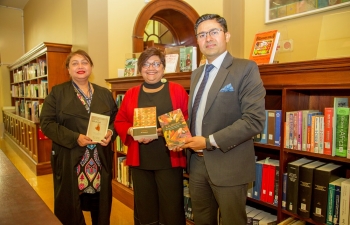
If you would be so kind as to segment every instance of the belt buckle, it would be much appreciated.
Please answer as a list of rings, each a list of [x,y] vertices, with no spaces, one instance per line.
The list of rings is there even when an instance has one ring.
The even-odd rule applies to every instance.
[[[203,157],[204,156],[203,152],[194,152],[198,155],[197,156]]]

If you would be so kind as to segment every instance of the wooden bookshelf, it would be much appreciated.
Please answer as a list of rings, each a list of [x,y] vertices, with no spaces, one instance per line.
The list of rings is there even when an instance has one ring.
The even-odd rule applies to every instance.
[[[13,109],[3,110],[3,119],[5,127],[5,136],[17,153],[28,166],[34,171],[36,175],[42,175],[52,173],[50,161],[51,153],[51,140],[44,136],[41,131],[38,117],[34,115],[28,114],[16,106],[15,102],[29,102],[36,101],[41,104],[54,85],[70,80],[68,72],[65,66],[65,62],[66,58],[71,51],[72,45],[43,42],[25,54],[8,67],[10,71],[11,99]],[[44,83],[43,93],[39,95],[33,94],[26,88],[32,85],[39,85]],[[39,66],[29,74],[28,69]],[[43,61],[44,63],[41,72],[40,65]]]
[[[259,66],[260,73],[266,90],[266,109],[282,109],[282,121],[285,121],[285,113],[288,111],[311,109],[317,109],[321,111],[326,107],[333,107],[333,97],[345,96],[350,97],[350,58],[339,58],[335,59],[328,59],[276,64],[263,65]],[[291,216],[301,219],[299,216],[282,209],[281,205],[282,193],[282,175],[287,169],[287,163],[302,157],[307,157],[311,159],[327,162],[332,162],[343,165],[347,172],[347,177],[350,177],[350,159],[343,158],[284,148],[284,131],[282,128],[281,135],[281,147],[256,143],[255,145],[256,155],[262,159],[268,157],[274,158],[280,160],[280,171],[278,203],[278,207],[253,199],[247,199],[247,204],[256,206],[260,209],[268,211],[276,214],[279,222]],[[123,93],[131,87],[141,84],[143,81],[142,77],[127,77],[125,78],[115,78],[105,80],[111,84],[111,89],[114,95]],[[113,184],[113,193],[116,198],[129,206],[133,203],[133,197],[132,190],[121,186],[115,181]],[[184,86],[185,90],[189,90],[190,84],[190,73],[174,73],[164,75],[170,81],[176,82]],[[318,224],[311,219],[306,219],[307,224]]]

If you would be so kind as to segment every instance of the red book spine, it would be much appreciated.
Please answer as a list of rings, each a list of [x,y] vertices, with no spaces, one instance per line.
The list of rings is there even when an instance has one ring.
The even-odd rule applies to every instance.
[[[331,155],[332,153],[332,144],[333,138],[332,140],[333,128],[333,115],[334,109],[332,108],[325,108],[324,111],[324,154],[327,155]]]

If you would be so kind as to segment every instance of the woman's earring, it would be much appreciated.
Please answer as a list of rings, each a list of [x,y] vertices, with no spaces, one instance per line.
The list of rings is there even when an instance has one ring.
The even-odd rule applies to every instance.
[[[167,82],[167,79],[166,78],[162,78],[161,81],[163,84]]]

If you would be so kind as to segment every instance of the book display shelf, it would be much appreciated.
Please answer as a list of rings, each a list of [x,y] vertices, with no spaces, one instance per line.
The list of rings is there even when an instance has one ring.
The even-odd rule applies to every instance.
[[[65,65],[66,56],[71,52],[72,45],[60,44],[43,42],[25,54],[8,67],[10,71],[11,96],[12,108],[3,109],[3,118],[5,129],[5,136],[16,151],[31,169],[38,175],[48,174],[52,172],[50,163],[51,149],[51,140],[44,136],[40,129],[39,118],[39,109],[47,95],[53,86],[63,82],[69,80],[69,75]]]
[[[335,59],[329,59],[277,64],[259,65],[261,75],[266,91],[266,109],[273,110],[282,110],[282,125],[286,120],[286,112],[301,110],[318,110],[323,112],[325,107],[333,107],[333,102],[335,97],[345,97],[350,98],[350,58],[339,58]],[[283,173],[287,173],[287,166],[289,162],[305,157],[311,160],[317,160],[327,163],[331,162],[341,165],[344,169],[348,179],[350,176],[350,159],[305,151],[289,149],[284,147],[284,139],[285,131],[282,127],[281,132],[281,146],[276,146],[265,144],[255,143],[255,148],[257,160],[265,159],[267,157],[280,160],[280,164],[278,202],[277,206],[251,198],[247,198],[247,204],[259,209],[269,212],[277,216],[278,221],[282,221],[289,217],[294,217],[297,219],[304,220],[308,224],[321,224],[309,218],[303,218],[282,208],[282,201]],[[110,83],[114,97],[125,92],[131,87],[141,84],[144,81],[140,75],[135,77],[130,77],[107,79],[106,81]],[[113,196],[131,208],[133,208],[133,190],[123,185],[114,179],[113,182]],[[166,79],[183,85],[187,91],[190,87],[190,72],[185,73],[174,73],[165,75]],[[115,157],[117,157],[126,153],[117,152]],[[183,177],[189,177],[187,174]]]

